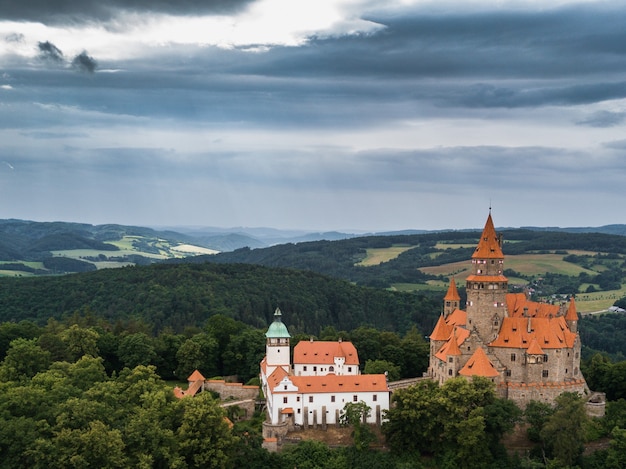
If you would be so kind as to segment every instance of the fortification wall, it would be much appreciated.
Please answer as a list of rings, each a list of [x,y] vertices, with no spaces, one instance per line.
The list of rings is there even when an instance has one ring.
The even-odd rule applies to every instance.
[[[233,399],[238,400],[256,399],[259,395],[259,386],[244,385],[241,383],[228,383],[223,380],[206,380],[203,389],[219,393],[221,400]]]

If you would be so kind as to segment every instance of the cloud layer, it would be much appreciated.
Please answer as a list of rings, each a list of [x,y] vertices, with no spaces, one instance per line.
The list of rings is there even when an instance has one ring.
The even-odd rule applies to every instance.
[[[616,190],[626,169],[624,130],[626,111],[626,8],[619,2],[561,2],[548,9],[533,2],[501,3],[497,9],[486,3],[414,2],[324,1],[295,3],[280,0],[195,2],[122,2],[28,2],[23,5],[0,1],[5,20],[0,25],[0,122],[2,150],[0,176],[4,198],[13,201],[3,217],[145,224],[266,225],[288,228],[381,230],[411,228],[461,228],[481,225],[490,203],[499,225],[596,225],[622,222],[615,210],[624,197]]]

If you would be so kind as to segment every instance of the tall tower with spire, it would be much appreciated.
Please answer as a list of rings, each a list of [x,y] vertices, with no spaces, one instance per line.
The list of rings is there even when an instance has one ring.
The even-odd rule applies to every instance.
[[[282,321],[282,314],[279,308],[277,307],[274,314],[274,320],[266,332],[266,359],[267,375],[269,376],[276,368],[281,367],[287,372],[291,370],[290,349],[290,335],[286,326]]]
[[[502,250],[502,239],[496,232],[490,212],[477,246],[471,260],[471,273],[466,280],[467,303],[466,307],[467,317],[467,328],[471,331],[475,331],[485,344],[492,341],[498,333],[502,324],[503,318],[507,316],[506,301],[506,296],[508,288],[508,279],[503,275],[504,263],[504,256]]]

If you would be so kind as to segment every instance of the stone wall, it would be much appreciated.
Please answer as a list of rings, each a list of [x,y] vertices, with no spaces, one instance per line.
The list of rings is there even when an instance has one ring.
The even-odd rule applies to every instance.
[[[204,390],[216,392],[220,395],[220,399],[223,400],[231,399],[240,400],[257,399],[259,395],[259,386],[244,385],[240,383],[228,383],[223,380],[206,380],[203,387]]]

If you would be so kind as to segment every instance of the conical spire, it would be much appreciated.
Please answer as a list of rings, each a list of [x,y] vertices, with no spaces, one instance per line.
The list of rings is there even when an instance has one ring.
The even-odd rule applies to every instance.
[[[429,338],[436,341],[443,340],[447,340],[450,336],[452,330],[452,326],[449,325],[445,322],[443,314],[441,314]]]
[[[504,256],[501,249],[500,242],[495,229],[490,212],[480,239],[472,258],[487,259],[491,258],[502,259]]]
[[[460,301],[460,296],[458,292],[454,278],[455,277],[452,277],[450,283],[446,296],[444,298],[445,301]]]
[[[578,321],[578,314],[576,310],[576,307],[574,298],[573,296],[570,300],[569,306],[567,312],[565,316],[565,320],[568,321]]]
[[[452,336],[449,340],[449,345],[447,351],[447,355],[461,356],[461,352],[457,342],[456,332],[456,328],[453,332]]]

